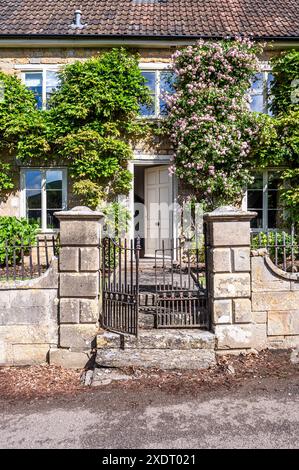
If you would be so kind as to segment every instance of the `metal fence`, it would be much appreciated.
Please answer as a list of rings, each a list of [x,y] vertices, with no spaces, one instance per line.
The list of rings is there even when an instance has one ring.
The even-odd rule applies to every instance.
[[[39,234],[33,244],[27,244],[22,241],[23,240],[7,241],[0,243],[0,281],[8,280],[23,280],[35,278],[40,276],[49,268],[52,257],[58,255],[58,242],[56,236],[40,236]]]
[[[289,233],[284,231],[271,231],[255,233],[251,233],[251,247],[254,249],[258,249],[263,248],[267,249],[269,256],[274,264],[278,267],[287,272],[299,272],[299,237],[295,233],[294,226]]]

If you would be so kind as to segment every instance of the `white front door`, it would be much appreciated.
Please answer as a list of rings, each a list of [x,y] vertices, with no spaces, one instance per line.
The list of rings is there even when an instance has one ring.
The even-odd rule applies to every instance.
[[[145,252],[146,256],[155,256],[155,250],[162,248],[162,241],[163,239],[165,248],[170,248],[170,246],[172,235],[172,224],[170,207],[172,203],[172,181],[167,166],[163,165],[145,169],[145,208],[146,212],[145,223]]]

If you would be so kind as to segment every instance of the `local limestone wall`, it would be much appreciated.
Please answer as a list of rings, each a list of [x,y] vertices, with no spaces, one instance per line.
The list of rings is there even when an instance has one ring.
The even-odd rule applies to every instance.
[[[212,328],[216,338],[216,350],[220,353],[235,353],[251,350],[261,350],[267,348],[290,348],[299,346],[299,274],[287,273],[278,268],[272,263],[265,250],[250,251],[250,220],[255,217],[255,213],[242,211],[229,206],[219,208],[204,217],[208,227],[207,233],[208,253],[208,286]]]
[[[299,273],[286,273],[275,266],[270,259],[265,250],[252,251],[251,264],[252,277],[251,281],[252,303],[252,313],[253,321],[265,330],[267,337],[267,346],[270,348],[286,348],[299,347]]]
[[[58,272],[57,259],[54,258],[49,269],[39,278],[27,281],[5,282],[0,283],[0,365],[26,365],[43,363],[47,361],[50,348],[57,347],[58,341]]]

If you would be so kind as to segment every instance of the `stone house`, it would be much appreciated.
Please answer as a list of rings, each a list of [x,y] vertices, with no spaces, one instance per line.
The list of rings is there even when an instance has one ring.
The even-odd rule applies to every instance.
[[[181,0],[117,0],[113,3],[106,1],[96,2],[89,0],[82,2],[71,0],[41,2],[40,0],[1,0],[0,45],[0,69],[6,73],[17,74],[35,94],[38,109],[45,108],[53,90],[58,86],[57,71],[66,64],[92,57],[111,47],[124,46],[140,53],[140,66],[154,99],[151,107],[140,110],[141,118],[156,120],[162,119],[165,105],[161,95],[167,86],[165,78],[171,71],[171,56],[177,47],[192,44],[198,39],[217,39],[242,34],[266,43],[262,72],[258,74],[251,90],[252,99],[251,106],[253,111],[268,112],[267,90],[272,78],[268,61],[270,56],[284,50],[299,47],[299,5],[297,0],[272,0],[270,6],[267,0],[207,0],[186,2]],[[16,162],[16,189],[0,207],[0,215],[22,216],[39,222],[42,232],[51,233],[58,229],[59,224],[54,215],[55,211],[75,206],[67,168],[29,168],[19,167]],[[131,238],[135,237],[134,202],[144,202],[146,206],[152,202],[171,204],[177,199],[178,185],[174,177],[169,177],[167,169],[172,151],[169,145],[162,141],[154,141],[151,145],[141,144],[134,149],[135,158],[128,164],[134,176],[134,184],[126,202],[133,216],[130,230]],[[280,173],[269,170],[257,172],[254,187],[248,188],[243,207],[256,211],[258,216],[253,223],[255,229],[263,230],[276,228],[280,210],[277,204],[277,186]],[[161,229],[155,241],[150,243],[145,232],[145,253],[149,254],[161,244]],[[170,236],[176,237],[177,231],[175,219],[169,215]],[[159,227],[161,222],[157,213],[155,222]]]

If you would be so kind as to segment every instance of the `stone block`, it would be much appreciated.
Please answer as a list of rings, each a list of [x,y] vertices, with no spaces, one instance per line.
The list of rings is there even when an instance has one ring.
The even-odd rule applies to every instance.
[[[213,305],[213,323],[215,324],[219,324],[232,323],[232,303],[231,299],[222,299],[220,300],[214,300]]]
[[[73,247],[61,247],[59,255],[59,268],[61,272],[65,271],[78,272],[79,270],[79,248]]]
[[[97,353],[96,361],[99,366],[106,367],[131,367],[154,368],[168,370],[174,369],[189,370],[194,370],[208,368],[216,365],[216,356],[214,350],[197,349],[193,350],[157,349],[130,349],[126,350],[114,349],[100,349]]]
[[[297,310],[299,305],[299,291],[290,291],[280,292],[275,291],[271,292],[252,292],[252,309],[256,311],[278,311]]]
[[[12,344],[13,358],[13,365],[37,365],[45,363],[48,361],[49,344]]]
[[[63,298],[60,301],[60,323],[79,323],[79,299]]]
[[[98,329],[96,325],[88,324],[80,324],[76,325],[60,325],[60,347],[65,348],[70,348],[76,350],[84,350],[92,348]]]
[[[234,222],[230,221],[212,221],[212,247],[239,246],[250,246],[250,223],[247,221],[238,221]]]
[[[294,310],[284,311],[268,311],[268,336],[287,335],[299,335],[299,309]]]
[[[12,289],[4,291],[0,291],[0,325],[32,325],[47,324],[52,321],[57,323],[57,306],[58,302],[57,297],[57,291],[48,289],[29,289],[25,290]]]
[[[233,268],[235,272],[245,271],[249,272],[251,270],[250,255],[250,248],[242,247],[240,248],[232,248],[233,258]]]
[[[40,325],[39,324],[35,325],[27,324],[29,325],[8,325],[0,327],[0,343],[15,344],[57,344],[58,340],[58,329],[57,318],[56,321],[50,321]]]
[[[67,246],[71,245],[78,246],[87,246],[89,245],[98,246],[100,238],[100,224],[98,221],[82,220],[64,220],[61,225],[60,240],[61,246]]]
[[[252,277],[252,292],[259,292],[290,291],[291,281],[280,276],[272,272],[266,264],[264,257],[260,256],[256,256],[251,258]]]
[[[260,350],[266,347],[267,343],[266,325],[245,324],[247,325],[216,325],[215,330],[217,345],[217,350],[230,349],[247,349],[252,348]]]
[[[232,268],[231,263],[231,252],[229,248],[216,248],[211,251],[212,262],[212,266],[213,272],[231,272]]]
[[[84,351],[80,352],[72,351],[68,349],[51,349],[49,352],[49,359],[50,365],[53,365],[65,368],[76,369],[82,369],[86,366],[90,359],[91,355],[89,350]]]
[[[80,297],[96,297],[99,292],[99,277],[98,273],[61,273],[60,278],[60,297],[73,297],[75,298]]]
[[[251,304],[251,300],[249,299],[233,299],[234,324],[235,323],[249,323],[252,321]]]
[[[250,297],[250,273],[234,273],[220,274],[216,273],[213,277],[213,294],[215,299],[220,298]]]
[[[85,300],[80,300],[80,323],[94,323],[98,322],[99,318],[99,302],[96,298],[96,300],[90,299],[83,299]]]
[[[95,272],[99,270],[99,248],[95,247],[83,247],[85,248],[80,248],[80,271]]]
[[[252,314],[252,318],[254,323],[266,323],[267,321],[268,312],[264,311],[253,311]]]

